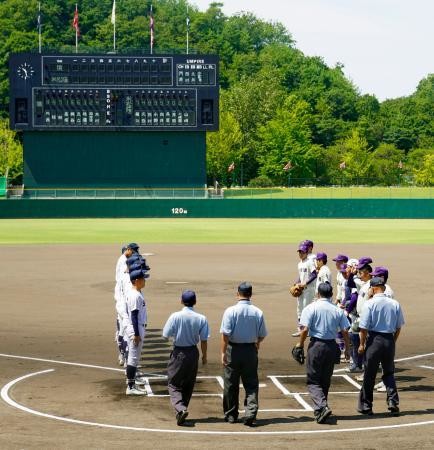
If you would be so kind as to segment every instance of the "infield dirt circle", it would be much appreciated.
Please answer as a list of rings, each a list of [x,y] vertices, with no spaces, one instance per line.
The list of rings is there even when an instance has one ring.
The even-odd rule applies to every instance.
[[[125,397],[125,378],[116,361],[114,338],[114,268],[120,249],[112,245],[2,246],[0,263],[1,309],[0,383],[2,387],[0,449],[54,448],[150,448],[154,449],[207,448],[388,449],[434,449],[434,302],[432,298],[434,246],[410,245],[316,245],[314,250],[327,252],[330,260],[339,252],[355,257],[370,255],[376,265],[386,265],[390,271],[390,284],[403,307],[406,320],[397,348],[397,379],[401,400],[401,416],[393,418],[388,415],[384,393],[375,393],[373,417],[364,417],[356,412],[357,382],[337,365],[328,402],[334,414],[327,425],[318,425],[314,421],[305,385],[304,370],[290,358],[290,349],[296,341],[290,334],[296,325],[295,302],[288,294],[288,285],[296,279],[296,245],[168,245],[140,243],[142,252],[150,254],[151,276],[144,291],[149,313],[148,334],[145,340],[142,371],[148,375],[150,396],[142,398]],[[260,350],[260,410],[256,428],[223,423],[220,379],[223,369],[219,362],[219,328],[223,310],[234,303],[237,285],[244,280],[251,281],[254,289],[253,302],[263,309],[269,333]],[[161,339],[161,329],[170,313],[178,310],[180,293],[187,288],[195,290],[198,298],[197,310],[208,317],[212,335],[209,341],[209,364],[201,368],[186,427],[176,427],[163,376],[171,346]]]

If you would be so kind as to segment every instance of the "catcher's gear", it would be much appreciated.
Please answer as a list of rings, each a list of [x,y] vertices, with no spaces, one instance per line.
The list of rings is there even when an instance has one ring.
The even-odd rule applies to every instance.
[[[294,360],[298,362],[300,365],[304,364],[305,360],[304,348],[302,347],[300,347],[294,346],[291,353]]]
[[[289,290],[291,295],[294,297],[298,297],[302,294],[303,290],[303,289],[300,285],[296,284],[295,284],[291,286]]]

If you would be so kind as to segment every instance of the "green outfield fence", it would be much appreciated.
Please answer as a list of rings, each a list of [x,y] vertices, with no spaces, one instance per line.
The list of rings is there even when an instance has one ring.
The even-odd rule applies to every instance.
[[[0,197],[5,197],[7,192],[7,178],[5,177],[0,177]]]
[[[184,218],[345,218],[434,219],[434,199],[270,199],[236,199],[226,200],[177,198],[177,199],[42,199],[5,200],[0,202],[0,218],[176,218],[180,220]]]

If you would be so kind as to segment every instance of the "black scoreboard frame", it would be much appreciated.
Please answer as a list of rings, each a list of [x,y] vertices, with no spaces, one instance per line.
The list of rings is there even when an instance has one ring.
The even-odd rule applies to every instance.
[[[9,60],[10,90],[10,124],[12,129],[27,131],[75,131],[217,131],[219,127],[219,58],[214,55],[187,55],[171,54],[159,55],[87,54],[17,53],[11,55]]]

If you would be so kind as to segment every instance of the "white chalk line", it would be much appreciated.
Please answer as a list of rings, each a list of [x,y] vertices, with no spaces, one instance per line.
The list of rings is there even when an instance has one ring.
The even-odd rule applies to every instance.
[[[419,422],[395,425],[387,425],[372,427],[362,427],[341,429],[311,430],[275,431],[260,431],[254,432],[250,431],[202,431],[182,430],[136,427],[116,425],[72,419],[45,413],[29,408],[14,401],[9,395],[9,390],[15,385],[21,381],[38,375],[50,373],[54,371],[54,369],[47,370],[31,373],[20,377],[7,383],[1,390],[1,397],[6,403],[15,408],[20,410],[37,416],[74,424],[93,426],[102,428],[146,432],[192,434],[215,435],[287,435],[310,434],[339,433],[359,431],[366,431],[390,429],[411,427],[429,425],[434,424],[434,420],[430,421]]]
[[[417,367],[428,369],[433,370],[434,370],[434,367],[431,366],[421,365]]]
[[[366,427],[339,429],[315,430],[272,431],[241,432],[235,431],[201,431],[161,429],[157,428],[134,427],[106,424],[95,422],[84,421],[47,414],[27,407],[16,402],[10,398],[9,393],[10,388],[19,382],[33,376],[54,372],[54,368],[42,371],[28,374],[11,381],[4,386],[1,390],[1,396],[3,400],[11,406],[31,414],[56,420],[70,423],[114,429],[163,433],[199,434],[212,435],[293,435],[304,434],[337,433],[360,431],[379,430],[422,426],[434,424],[434,420],[430,421],[419,422],[391,425],[381,425],[373,427]],[[60,361],[14,355],[2,354],[0,352],[0,356],[12,358],[47,362],[70,365],[81,367],[92,368],[116,371],[124,371],[121,369],[116,369],[102,366],[98,366]],[[434,355],[434,353],[430,353],[401,359],[395,361],[403,361],[417,359]],[[269,376],[268,378],[274,379],[284,377],[300,377],[304,375],[291,375],[289,376]],[[272,409],[263,411],[275,412],[286,411],[288,410]],[[282,386],[283,390],[287,391],[289,395],[294,395],[288,391]],[[292,410],[302,412],[307,410]],[[220,378],[212,376],[208,378]],[[431,368],[429,365],[425,368]]]

